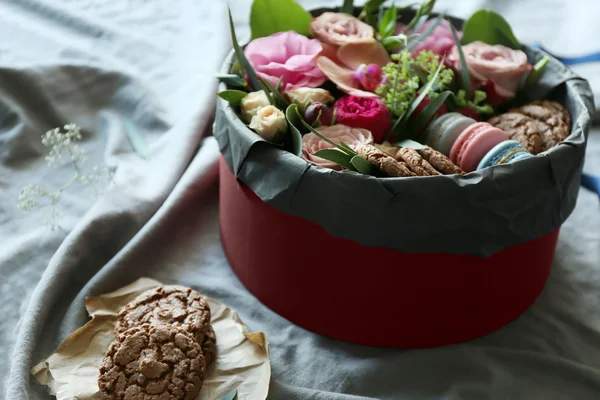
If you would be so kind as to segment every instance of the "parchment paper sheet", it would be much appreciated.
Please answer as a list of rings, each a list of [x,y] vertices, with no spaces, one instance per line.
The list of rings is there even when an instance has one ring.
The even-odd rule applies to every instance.
[[[55,353],[32,368],[31,372],[40,383],[47,386],[51,394],[55,394],[58,400],[92,400],[98,389],[97,382],[99,368],[106,350],[114,338],[113,331],[119,309],[145,290],[161,285],[158,281],[146,278],[140,279],[116,291],[86,299],[86,308],[92,320],[68,336],[61,344]],[[234,311],[217,301],[208,299],[211,310],[211,322],[217,336],[217,359],[207,370],[207,374],[198,400],[217,400],[232,390],[237,389],[239,399],[263,400],[267,397],[271,372],[268,348],[268,341],[265,334],[261,332],[250,333]]]

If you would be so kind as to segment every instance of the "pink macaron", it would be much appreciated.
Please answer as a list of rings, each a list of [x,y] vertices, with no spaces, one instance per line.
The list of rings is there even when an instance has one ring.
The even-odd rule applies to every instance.
[[[463,170],[467,172],[474,171],[477,167],[482,158],[486,155],[488,151],[501,142],[509,140],[508,134],[502,130],[491,125],[485,122],[480,122],[469,126],[460,134],[454,143],[450,151],[450,159]]]

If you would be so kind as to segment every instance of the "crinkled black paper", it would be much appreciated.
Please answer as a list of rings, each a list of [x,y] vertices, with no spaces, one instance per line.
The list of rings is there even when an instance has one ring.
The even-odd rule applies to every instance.
[[[226,100],[218,99],[214,133],[227,163],[239,180],[249,187],[263,200],[278,210],[316,222],[332,235],[352,240],[367,246],[379,246],[406,252],[439,252],[487,257],[509,246],[529,241],[556,230],[568,218],[576,204],[594,101],[589,84],[552,57],[537,87],[525,91],[531,100],[548,98],[559,101],[569,109],[573,120],[571,135],[563,143],[535,157],[514,163],[477,171],[464,175],[397,178],[377,178],[352,172],[340,172],[318,167],[265,141],[244,125]],[[526,46],[529,61],[534,63],[546,54]],[[222,72],[229,73],[234,58],[233,51],[224,64]]]

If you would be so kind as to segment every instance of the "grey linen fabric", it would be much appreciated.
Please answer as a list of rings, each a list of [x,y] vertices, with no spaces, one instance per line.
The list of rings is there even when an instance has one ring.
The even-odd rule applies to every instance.
[[[600,211],[598,197],[582,190],[574,212],[562,228],[551,278],[537,303],[514,323],[488,336],[466,344],[420,351],[385,350],[346,344],[311,333],[288,322],[261,305],[235,278],[223,254],[218,234],[217,143],[204,135],[212,122],[215,81],[201,71],[216,71],[229,46],[223,10],[211,1],[77,1],[0,1],[0,159],[0,392],[9,400],[50,399],[44,388],[30,379],[29,367],[49,355],[66,336],[87,321],[83,303],[85,296],[108,292],[143,276],[194,287],[234,308],[251,329],[267,332],[271,342],[273,377],[269,399],[596,399],[600,393]],[[43,225],[44,213],[26,213],[16,207],[20,187],[33,182],[55,189],[70,178],[70,167],[47,168],[39,136],[48,129],[73,121],[84,128],[83,146],[90,156],[86,166],[105,164],[115,168],[114,184],[96,201],[89,186],[74,186],[61,200],[61,230],[49,231]],[[584,52],[589,31],[599,27],[577,28],[579,12],[567,19],[568,1],[523,2],[439,2],[460,17],[483,5],[505,10],[519,37],[530,40],[570,29]],[[590,135],[585,171],[600,175],[600,137],[596,129]],[[146,160],[135,151],[124,132],[130,122],[144,141]],[[250,0],[235,1],[234,16],[244,36]],[[520,13],[528,13],[541,25],[532,27]],[[329,2],[303,1],[306,6],[333,4]],[[560,51],[563,38],[558,38],[552,51]],[[368,329],[357,315],[356,329]],[[299,246],[310,252],[310,238]],[[546,12],[546,20],[532,11]]]

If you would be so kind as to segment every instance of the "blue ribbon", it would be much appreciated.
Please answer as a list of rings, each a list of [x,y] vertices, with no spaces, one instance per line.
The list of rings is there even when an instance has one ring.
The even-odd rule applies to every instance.
[[[586,63],[600,62],[600,52],[596,52],[575,57],[569,57],[559,56],[551,52],[542,46],[541,43],[534,43],[533,47],[537,48],[551,55],[566,65],[574,65]]]
[[[594,192],[598,195],[600,200],[600,177],[598,177],[584,173],[583,175],[582,173],[581,186],[584,188],[590,191]]]

